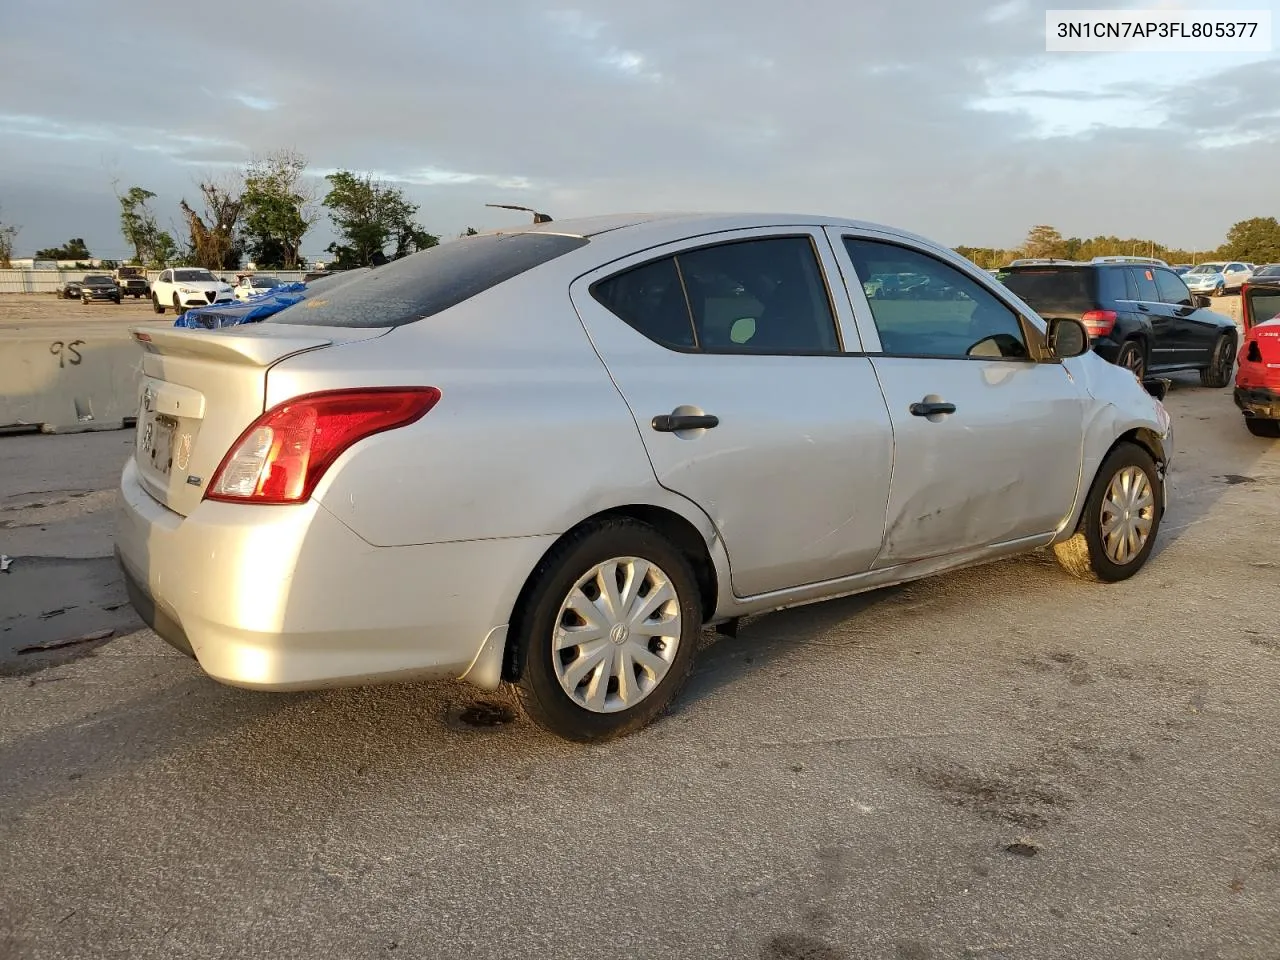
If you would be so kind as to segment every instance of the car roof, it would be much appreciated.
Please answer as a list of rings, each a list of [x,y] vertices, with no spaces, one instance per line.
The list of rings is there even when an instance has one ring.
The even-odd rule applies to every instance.
[[[618,213],[528,224],[491,230],[488,234],[544,233],[593,239],[607,235],[629,245],[649,241],[658,244],[698,235],[743,229],[796,226],[829,226],[881,232],[938,248],[937,241],[893,227],[875,222],[824,215],[776,212],[748,212],[667,211],[652,212]]]

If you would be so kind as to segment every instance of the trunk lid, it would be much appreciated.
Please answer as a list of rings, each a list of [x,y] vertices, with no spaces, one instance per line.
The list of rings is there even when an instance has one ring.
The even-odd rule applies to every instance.
[[[373,328],[321,328],[259,324],[216,331],[169,328],[134,328],[133,335],[144,349],[141,390],[134,456],[142,485],[161,504],[185,517],[199,504],[217,466],[245,428],[264,411],[267,374],[271,366],[291,356],[385,335],[389,330]]]

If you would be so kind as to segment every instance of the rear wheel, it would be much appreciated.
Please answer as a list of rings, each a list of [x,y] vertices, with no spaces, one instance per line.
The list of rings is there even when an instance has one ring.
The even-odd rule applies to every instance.
[[[1245,421],[1246,426],[1251,434],[1258,437],[1274,439],[1280,437],[1280,420],[1264,419],[1249,416]]]
[[[516,690],[525,713],[539,725],[562,738],[582,742],[606,741],[637,731],[661,715],[678,692],[690,672],[702,626],[701,603],[696,577],[687,558],[653,527],[630,519],[614,518],[585,526],[556,546],[535,572],[528,598],[517,615],[515,637],[524,665]]]
[[[153,309],[156,314],[163,315],[165,312],[165,308],[160,303],[157,296],[153,294],[152,299],[153,305]]]
[[[1223,332],[1216,340],[1210,356],[1210,365],[1199,372],[1202,386],[1213,388],[1222,388],[1229,385],[1235,362],[1236,339],[1230,332]]]
[[[1128,340],[1122,346],[1116,360],[1116,364],[1129,370],[1140,380],[1145,376],[1146,368],[1145,352],[1141,343],[1136,340]]]
[[[1162,517],[1162,483],[1155,462],[1147,451],[1133,443],[1121,443],[1106,458],[1096,477],[1083,511],[1076,534],[1069,540],[1054,545],[1055,558],[1069,573],[1082,579],[1105,582],[1117,582],[1131,577],[1144,565],[1153,548]]]

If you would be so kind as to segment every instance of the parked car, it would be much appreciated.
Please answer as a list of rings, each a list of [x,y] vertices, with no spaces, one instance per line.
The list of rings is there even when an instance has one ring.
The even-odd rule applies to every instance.
[[[87,275],[78,285],[78,294],[83,304],[87,305],[93,302],[113,302],[117,304],[121,303],[122,297],[120,289],[113,278],[107,275]]]
[[[1238,335],[1233,319],[1208,309],[1209,299],[1192,294],[1185,283],[1172,269],[1153,265],[1109,263],[1054,265],[1010,269],[1002,282],[1043,317],[1069,317],[1081,320],[1091,334],[1093,349],[1107,360],[1132,371],[1140,380],[1149,374],[1198,369],[1204,386],[1221,388],[1230,385]]]
[[[135,300],[150,296],[150,286],[147,280],[144,268],[135,266],[123,266],[116,269],[113,275],[124,296],[132,296]]]
[[[233,290],[234,298],[239,301],[244,301],[267,293],[271,290],[281,285],[282,281],[275,277],[262,275],[242,276]]]
[[[164,270],[152,286],[152,297],[154,313],[163,314],[171,306],[175,313],[183,313],[187,307],[202,306],[217,302],[231,302],[235,299],[233,289],[228,283],[202,268],[173,268]]]
[[[1171,266],[1171,269],[1180,276],[1184,276],[1187,272],[1191,270],[1193,265],[1189,264],[1177,264]]]
[[[1144,264],[1165,267],[1170,266],[1162,259],[1152,257],[1130,256],[1099,256],[1092,258],[1091,262],[1097,264],[1107,263],[1132,264]]]
[[[1243,263],[1235,261],[1228,262],[1206,262],[1192,268],[1181,276],[1192,293],[1219,296],[1238,291],[1250,276],[1250,271]]]
[[[863,591],[1050,546],[1068,572],[1090,580],[1123,581],[1149,558],[1165,509],[1164,482],[1172,446],[1168,412],[1132,375],[1093,354],[1079,318],[1040,319],[1022,300],[946,247],[895,229],[839,219],[717,214],[597,217],[470,236],[390,262],[249,327],[216,331],[138,328],[143,374],[136,449],[122,473],[116,547],[133,604],[158,633],[222,683],[273,691],[433,676],[458,677],[487,689],[513,683],[529,716],[558,735],[587,742],[627,734],[659,716],[688,676],[704,623],[732,633],[738,617]],[[947,298],[866,297],[862,283],[873,275],[920,274]]]
[[[1246,428],[1257,437],[1280,438],[1280,266],[1272,272],[1267,269],[1257,272],[1243,290],[1241,301],[1245,339],[1239,353],[1234,395],[1235,404],[1243,412]]]
[[[67,280],[60,284],[57,289],[57,295],[63,299],[80,299],[82,287],[84,279]]]
[[[1269,264],[1258,267],[1252,271],[1250,278],[1246,285],[1253,283],[1254,281],[1263,280],[1271,281],[1276,279],[1280,279],[1280,263]]]

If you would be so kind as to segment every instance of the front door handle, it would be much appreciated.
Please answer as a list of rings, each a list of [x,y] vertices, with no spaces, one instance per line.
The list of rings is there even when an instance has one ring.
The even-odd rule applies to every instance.
[[[936,401],[920,401],[912,404],[909,409],[912,416],[927,417],[942,414],[952,414],[956,412],[956,406],[952,403]]]
[[[709,429],[718,426],[719,418],[713,415],[687,415],[665,414],[653,417],[651,424],[652,429],[658,432],[675,432],[698,429]]]

